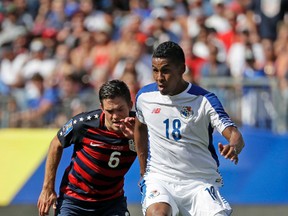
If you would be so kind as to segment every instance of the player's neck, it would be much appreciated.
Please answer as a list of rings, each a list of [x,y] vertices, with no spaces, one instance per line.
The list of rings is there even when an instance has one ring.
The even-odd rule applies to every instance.
[[[169,96],[177,95],[181,93],[186,90],[189,84],[189,83],[184,80],[181,80],[181,82],[177,83],[177,87],[173,93],[174,94],[172,94]]]

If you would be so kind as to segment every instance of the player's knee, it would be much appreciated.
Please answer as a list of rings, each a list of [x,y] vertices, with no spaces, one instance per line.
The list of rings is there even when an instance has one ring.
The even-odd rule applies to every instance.
[[[146,212],[146,216],[172,216],[172,214],[170,213],[164,212],[166,211],[158,210],[151,210],[153,211],[148,211]]]
[[[159,205],[153,206],[153,205],[148,208],[146,214],[146,216],[172,216],[172,210],[170,206],[166,204],[167,205]]]

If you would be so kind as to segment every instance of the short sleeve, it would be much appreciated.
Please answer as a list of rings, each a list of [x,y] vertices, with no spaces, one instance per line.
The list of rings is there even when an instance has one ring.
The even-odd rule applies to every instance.
[[[140,122],[145,124],[145,120],[143,115],[141,103],[141,97],[138,97],[136,101],[136,106],[135,104],[136,112],[136,116]]]
[[[57,134],[59,140],[64,148],[68,147],[71,145],[76,143],[77,141],[77,137],[79,137],[79,126],[81,126],[81,124],[79,124],[79,117],[78,119],[76,115],[75,117],[72,118],[61,127]]]
[[[224,109],[221,103],[215,94],[209,93],[206,97],[208,103],[206,105],[206,110],[209,114],[208,115],[210,118],[210,122],[212,127],[217,129],[218,132],[222,134],[222,132],[226,127],[231,126],[236,126]]]

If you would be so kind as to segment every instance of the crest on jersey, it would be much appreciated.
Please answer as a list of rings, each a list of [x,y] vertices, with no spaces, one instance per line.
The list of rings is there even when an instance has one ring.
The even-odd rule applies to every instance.
[[[193,111],[191,106],[183,106],[181,109],[180,114],[181,112],[181,116],[187,119],[191,117],[193,115]]]
[[[63,127],[62,129],[63,135],[64,137],[70,133],[68,132],[71,132],[73,128],[73,120],[72,119],[66,123]]]
[[[136,152],[135,144],[133,139],[131,139],[128,141],[129,145],[129,149],[134,152]]]
[[[160,196],[160,192],[156,190],[152,190],[154,191],[151,191],[148,197],[150,199],[157,197],[159,194]]]

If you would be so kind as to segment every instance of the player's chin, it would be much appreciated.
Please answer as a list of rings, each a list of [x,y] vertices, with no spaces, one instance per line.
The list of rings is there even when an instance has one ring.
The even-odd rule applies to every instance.
[[[115,132],[121,132],[121,128],[120,125],[122,124],[118,123],[113,123],[112,128]]]
[[[159,88],[159,92],[163,95],[167,95],[168,93],[165,88]]]
[[[166,86],[164,85],[158,84],[158,88],[159,92],[163,95],[167,95],[168,94],[168,90]]]

